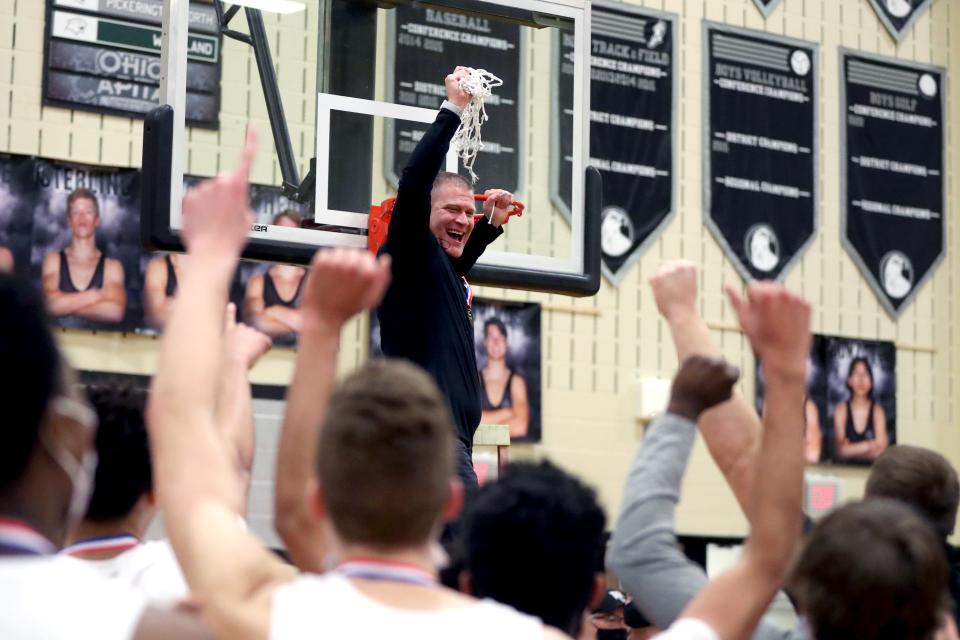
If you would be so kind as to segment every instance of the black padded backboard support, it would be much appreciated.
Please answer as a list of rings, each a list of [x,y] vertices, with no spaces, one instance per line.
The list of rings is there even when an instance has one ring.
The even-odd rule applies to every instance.
[[[548,273],[523,269],[478,265],[471,271],[470,279],[474,284],[557,293],[578,297],[592,296],[599,290],[601,274],[600,229],[600,215],[602,208],[602,193],[601,176],[594,167],[586,167],[585,186],[583,253],[584,263],[583,274]],[[150,111],[145,121],[142,166],[143,170],[140,229],[142,242],[148,250],[182,252],[184,248],[178,232],[170,227],[170,197],[173,123],[173,109],[168,105],[162,105]],[[243,259],[308,265],[318,247],[252,238],[242,254]]]

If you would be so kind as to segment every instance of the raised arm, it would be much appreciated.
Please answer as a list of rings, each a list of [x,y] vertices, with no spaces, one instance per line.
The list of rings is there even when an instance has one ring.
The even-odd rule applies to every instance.
[[[753,483],[753,518],[751,530],[740,560],[704,588],[680,616],[704,621],[722,639],[749,637],[781,584],[792,551],[800,535],[803,463],[803,412],[806,360],[811,342],[810,327],[810,307],[805,301],[773,283],[753,283],[748,289],[747,299],[743,300],[731,287],[728,291],[743,330],[764,366],[767,383],[762,442],[757,461],[757,482]]]
[[[248,202],[248,177],[256,140],[250,134],[240,163],[234,172],[204,182],[187,193],[183,205],[183,238],[191,260],[179,283],[178,296],[161,343],[157,373],[153,380],[148,416],[157,492],[170,539],[191,590],[215,612],[244,610],[245,623],[265,627],[269,613],[269,601],[259,601],[265,609],[250,608],[250,599],[277,583],[292,578],[292,571],[267,552],[241,524],[242,494],[236,482],[235,463],[215,420],[219,372],[223,350],[223,318],[230,282],[252,220]]]
[[[759,416],[736,389],[731,399],[705,412],[698,420],[698,425],[712,457],[723,474],[748,520],[752,521],[751,502],[750,498],[760,437],[761,425]],[[650,282],[659,311],[668,324],[680,363],[692,355],[719,357],[721,353],[713,340],[708,327],[697,311],[697,274],[695,264],[685,261],[675,261],[664,264]]]
[[[304,327],[301,334],[294,377],[289,389],[276,465],[275,502],[275,524],[292,560],[303,571],[323,572],[326,549],[323,529],[307,504],[305,487],[316,477],[315,460],[317,442],[335,380],[336,361],[342,327],[353,316],[376,305],[383,295],[389,281],[390,263],[387,256],[376,259],[366,251],[336,249],[318,252],[305,285],[303,305]]]
[[[391,253],[410,246],[411,239],[430,237],[429,228],[431,205],[431,193],[434,180],[443,166],[450,143],[460,124],[460,114],[471,98],[459,88],[459,81],[469,73],[465,67],[457,67],[445,80],[447,99],[442,106],[434,122],[419,141],[402,173],[399,181],[397,198],[389,226],[387,243]]]
[[[224,319],[224,351],[220,373],[220,380],[216,410],[216,420],[225,444],[234,461],[236,474],[243,498],[241,512],[245,513],[253,464],[256,439],[251,387],[248,378],[248,372],[270,348],[272,343],[268,335],[244,324],[236,322],[236,306],[228,302]]]

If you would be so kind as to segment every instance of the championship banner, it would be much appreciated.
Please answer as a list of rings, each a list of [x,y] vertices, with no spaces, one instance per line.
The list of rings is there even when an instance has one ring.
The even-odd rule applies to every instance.
[[[893,37],[898,41],[902,40],[920,15],[932,5],[932,0],[869,0],[881,21]]]
[[[942,68],[875,57],[844,49],[841,58],[843,167],[841,181],[844,245],[890,315],[895,319],[940,262],[945,250],[944,216],[945,212],[944,171],[944,92],[945,72]]]
[[[159,103],[161,22],[164,0],[47,0],[43,102],[47,105],[134,117],[142,116]],[[190,6],[190,32],[188,36],[188,59],[186,119],[192,126],[218,127],[221,66],[221,39],[218,32],[218,19],[213,5],[196,2]]]
[[[521,181],[520,145],[521,117],[518,101],[521,84],[521,39],[519,26],[470,15],[430,9],[399,6],[390,13],[388,51],[389,76],[387,89],[390,100],[399,104],[438,110],[446,95],[443,77],[453,61],[475,68],[483,68],[502,79],[504,84],[496,89],[484,105],[490,120],[483,124],[483,145],[474,168],[480,180],[474,186],[477,193],[493,187],[515,192]],[[387,133],[385,170],[388,181],[396,186],[403,168],[426,129],[424,124],[388,119],[385,123]]]
[[[813,239],[817,221],[817,110],[818,46],[812,43],[705,22],[706,110],[704,140],[705,184],[704,221],[744,279],[781,279]]]
[[[593,2],[591,16],[592,33],[590,163],[600,171],[603,181],[603,201],[601,241],[603,268],[605,276],[616,285],[672,216],[674,191],[675,73],[673,50],[676,17],[671,14],[644,11],[623,5]],[[569,218],[571,200],[573,121],[573,34],[561,34],[557,58],[560,76],[557,105],[553,112],[554,126],[559,127],[561,152],[552,154],[551,192],[555,205]]]
[[[767,18],[776,8],[780,3],[781,0],[754,0],[757,6],[763,14]]]

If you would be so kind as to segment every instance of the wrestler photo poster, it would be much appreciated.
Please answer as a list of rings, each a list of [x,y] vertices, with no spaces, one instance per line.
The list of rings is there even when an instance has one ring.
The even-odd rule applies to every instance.
[[[868,465],[888,447],[896,444],[896,348],[892,342],[873,341],[818,335],[814,339],[808,360],[807,393],[804,406],[805,422],[804,436],[806,461],[810,464],[835,464]],[[762,414],[764,401],[765,383],[762,365],[757,364],[756,409]]]
[[[519,303],[474,299],[472,309],[476,358],[481,384],[482,424],[508,424],[511,429],[511,442],[516,443],[534,443],[542,440],[541,306],[534,303]],[[383,357],[381,346],[379,323],[375,313],[370,313],[369,353],[371,358]]]
[[[146,252],[141,245],[139,233],[141,178],[140,170],[81,165],[27,156],[0,154],[0,270],[11,270],[31,280],[44,296],[55,326],[86,330],[105,330],[159,334],[177,289],[182,256]],[[300,267],[243,263],[234,278],[230,298],[237,306],[239,319],[271,335],[276,346],[293,346],[296,341],[300,295],[306,270]],[[308,206],[287,200],[277,187],[251,184],[251,206],[259,223],[299,225],[303,219],[312,219]],[[194,186],[201,178],[185,177],[186,187]]]

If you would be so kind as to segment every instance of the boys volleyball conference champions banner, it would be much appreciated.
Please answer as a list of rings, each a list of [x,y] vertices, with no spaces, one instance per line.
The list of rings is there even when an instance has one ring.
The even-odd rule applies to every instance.
[[[818,49],[815,44],[706,22],[705,27],[705,97],[705,222],[744,279],[780,279],[798,258],[814,236],[817,214],[817,107]]]
[[[593,2],[592,9],[590,164],[599,169],[603,179],[603,201],[601,243],[604,274],[615,284],[620,281],[645,248],[665,226],[673,212],[674,190],[675,75],[674,42],[676,15],[633,9],[623,4]],[[555,205],[569,217],[571,203],[573,120],[573,34],[560,34],[556,63],[560,76],[554,122],[559,131],[560,152],[552,154],[551,192]]]
[[[844,145],[842,173],[843,243],[890,316],[896,318],[942,259],[944,252],[944,93],[945,71],[940,68],[884,59],[846,50],[841,54],[842,140]]]

